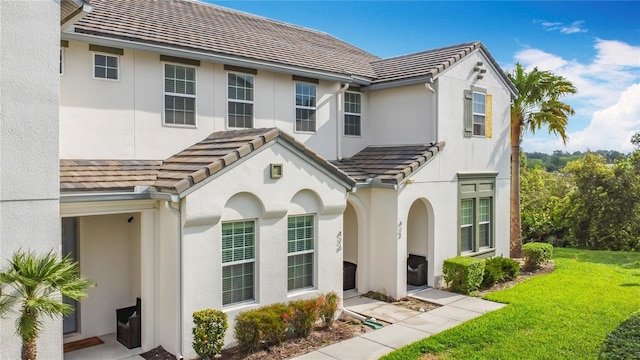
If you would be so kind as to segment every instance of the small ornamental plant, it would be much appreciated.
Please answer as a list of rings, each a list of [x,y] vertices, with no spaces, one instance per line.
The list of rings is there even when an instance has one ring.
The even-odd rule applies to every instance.
[[[529,270],[534,270],[538,269],[541,265],[545,263],[551,259],[553,252],[553,248],[552,244],[544,243],[533,242],[523,245],[522,249],[522,253],[525,260],[525,268]]]
[[[209,309],[194,312],[193,315],[194,326],[192,330],[193,336],[193,348],[200,358],[205,359],[213,359],[217,354],[221,354],[224,343],[225,334],[228,327],[227,314],[219,310]]]

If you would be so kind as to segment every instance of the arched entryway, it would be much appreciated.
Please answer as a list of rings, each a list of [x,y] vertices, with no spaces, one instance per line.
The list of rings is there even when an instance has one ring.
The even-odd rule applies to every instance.
[[[412,204],[409,210],[407,220],[407,284],[411,286],[420,286],[433,285],[429,270],[429,261],[433,259],[433,212],[430,203],[424,199],[417,199]]]
[[[347,205],[343,217],[343,291],[357,290],[358,253],[358,218],[355,210],[351,203],[347,201]]]

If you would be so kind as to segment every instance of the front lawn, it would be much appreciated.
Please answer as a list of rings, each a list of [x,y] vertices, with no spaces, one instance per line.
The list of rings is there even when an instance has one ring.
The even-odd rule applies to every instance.
[[[574,249],[554,248],[554,259],[556,268],[553,273],[532,278],[519,284],[512,288],[488,294],[485,299],[511,304],[504,308],[484,315],[441,333],[422,340],[388,354],[382,359],[418,359],[426,353],[438,354],[425,357],[431,359],[595,359],[599,353],[601,344],[608,333],[614,330],[635,311],[640,309],[640,253],[578,250]]]

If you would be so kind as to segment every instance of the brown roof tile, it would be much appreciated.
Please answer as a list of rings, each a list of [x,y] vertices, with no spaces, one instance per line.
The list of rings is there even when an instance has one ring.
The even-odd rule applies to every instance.
[[[61,191],[88,191],[111,190],[131,190],[136,186],[148,186],[153,184],[156,180],[158,170],[163,161],[153,160],[149,161],[141,160],[60,160],[60,187]]]
[[[351,74],[371,78],[376,76],[369,62],[379,58],[371,54],[325,33],[196,1],[178,0],[91,0],[94,10],[75,25],[75,32],[144,43],[163,45],[214,54],[231,56],[240,59],[252,59],[274,64],[304,68],[340,74]]]
[[[372,64],[377,76],[373,83],[379,83],[411,78],[422,77],[435,76],[478,48],[482,47],[481,42],[472,42],[416,53],[373,61]]]
[[[360,183],[366,182],[370,179],[384,183],[397,184],[409,176],[427,161],[444,148],[445,142],[441,142],[431,145],[380,146],[371,146],[364,149],[352,157],[343,159],[342,161],[332,161],[332,163]]]

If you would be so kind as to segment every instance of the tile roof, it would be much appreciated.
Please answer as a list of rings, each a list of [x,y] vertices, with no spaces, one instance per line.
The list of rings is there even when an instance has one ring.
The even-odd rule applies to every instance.
[[[131,191],[136,186],[147,186],[151,185],[155,182],[158,170],[163,162],[159,160],[152,160],[148,161],[142,160],[60,160],[60,191],[87,191],[116,190]]]
[[[275,128],[266,128],[264,129],[249,129],[215,132],[205,139],[164,161],[159,171],[157,181],[153,184],[158,190],[177,193],[181,193],[212,175],[227,167],[273,140],[280,137],[301,151],[318,164],[334,175],[351,185],[356,183],[349,176],[313,151],[297,141],[291,136]]]
[[[249,129],[214,132],[206,138],[175,155],[165,160],[60,160],[60,188],[62,192],[99,191],[107,190],[114,191],[132,191],[135,186],[153,186],[159,191],[179,194],[245,157],[278,137],[303,153],[332,175],[350,185],[354,185],[355,181],[344,172],[289,135],[275,128]]]
[[[69,19],[78,12],[82,6],[72,0],[60,0],[60,20],[61,24],[65,23]]]
[[[397,184],[414,172],[445,147],[445,142],[438,142],[437,144],[425,145],[376,146],[369,146],[350,158],[346,158],[341,161],[332,161],[332,163],[360,183],[372,179],[374,183],[378,182],[392,184]]]
[[[425,51],[417,53],[373,61],[372,64],[377,76],[373,83],[379,83],[411,78],[432,76],[434,78],[438,74],[446,69],[475,50],[484,46],[479,42],[472,42]]]
[[[241,59],[251,59],[279,65],[291,66],[340,74],[351,74],[371,78],[376,76],[369,62],[378,57],[325,33],[245,13],[195,1],[181,0],[90,0],[94,10],[76,24],[74,32],[130,41],[167,46],[220,55],[226,55]]]

